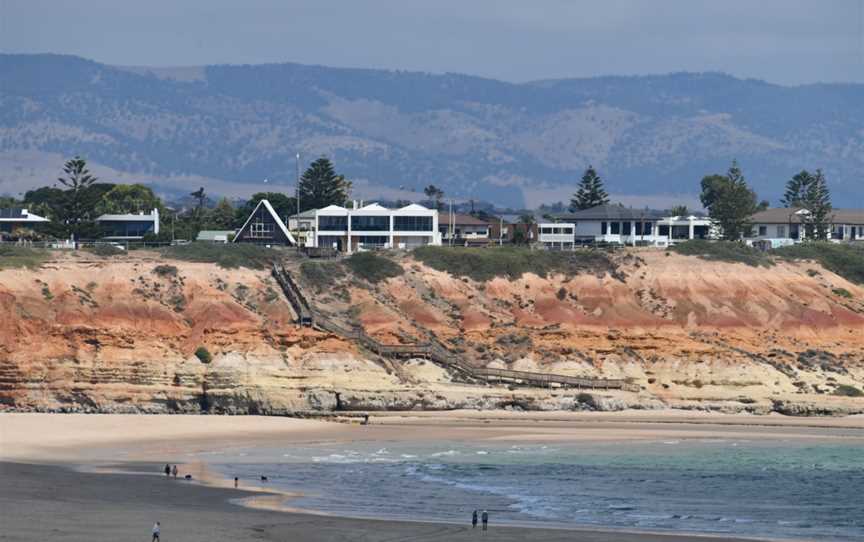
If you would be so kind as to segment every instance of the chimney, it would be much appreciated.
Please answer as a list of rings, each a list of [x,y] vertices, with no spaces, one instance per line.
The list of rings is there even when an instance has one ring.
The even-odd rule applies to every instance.
[[[357,210],[358,208],[358,204],[357,200],[352,200],[352,208],[353,210]]]

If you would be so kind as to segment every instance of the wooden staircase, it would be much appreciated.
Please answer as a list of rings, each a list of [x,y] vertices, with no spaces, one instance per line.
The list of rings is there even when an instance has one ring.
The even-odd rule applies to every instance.
[[[369,335],[360,327],[347,327],[339,324],[326,315],[313,308],[287,270],[279,264],[274,264],[272,274],[281,287],[298,317],[297,325],[314,327],[356,342],[368,350],[382,357],[392,359],[408,359],[419,358],[428,359],[458,374],[468,381],[490,383],[503,383],[526,386],[548,388],[554,387],[588,389],[617,389],[629,391],[638,391],[638,387],[631,385],[620,379],[602,379],[575,377],[564,375],[479,367],[474,366],[448,349],[445,345],[433,337],[429,342],[403,345],[387,345],[381,343]]]

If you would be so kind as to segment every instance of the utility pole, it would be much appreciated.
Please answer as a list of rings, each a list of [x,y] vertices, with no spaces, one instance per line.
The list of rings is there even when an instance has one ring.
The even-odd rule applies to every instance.
[[[297,213],[299,216],[301,207],[300,206],[300,160],[301,156],[299,152],[296,155],[296,193],[297,209]]]
[[[454,223],[453,210],[453,201],[451,197],[449,204],[448,223],[448,245],[452,247],[453,242],[454,226],[453,221]]]

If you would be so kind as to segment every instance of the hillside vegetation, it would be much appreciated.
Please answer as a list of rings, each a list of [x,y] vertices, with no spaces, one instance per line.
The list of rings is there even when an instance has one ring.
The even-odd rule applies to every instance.
[[[433,182],[455,197],[494,193],[495,202],[518,207],[536,199],[538,186],[561,188],[591,163],[622,193],[696,194],[700,178],[735,156],[744,158],[748,177],[761,197],[779,196],[795,157],[802,156],[830,172],[834,199],[861,198],[860,172],[864,169],[864,105],[862,84],[827,84],[785,87],[718,74],[685,73],[636,77],[601,77],[516,84],[465,75],[328,68],[295,64],[190,67],[195,81],[179,81],[156,69],[121,69],[68,55],[0,55],[0,152],[7,161],[5,182],[43,184],[45,175],[60,168],[53,153],[72,148],[96,164],[122,172],[145,174],[167,185],[172,181],[185,188],[189,175],[236,183],[265,178],[284,181],[273,173],[294,171],[294,149],[305,148],[304,156],[339,155],[339,169],[352,179],[369,179],[371,193],[377,184],[418,188]],[[693,180],[683,188],[680,179]]]
[[[280,249],[267,248],[249,244],[233,243],[224,244],[197,242],[188,244],[167,247],[159,251],[164,258],[193,262],[206,263],[212,263],[227,269],[244,267],[252,269],[264,269],[269,267],[276,261],[282,257],[283,253]]]
[[[0,269],[8,268],[8,269],[21,267],[33,269],[38,268],[43,262],[49,258],[50,252],[46,250],[4,245],[0,245]]]
[[[708,260],[735,263],[742,263],[755,267],[763,266],[768,267],[775,265],[770,255],[739,242],[727,241],[711,241],[695,239],[671,246],[671,250],[680,254],[696,256]]]
[[[527,272],[543,277],[556,273],[568,276],[586,272],[601,273],[614,272],[615,267],[606,254],[596,250],[560,251],[532,250],[520,247],[471,248],[439,247],[421,247],[412,252],[415,258],[432,268],[459,277],[467,277],[477,281],[487,281],[496,277],[518,279]]]
[[[864,284],[864,245],[858,246],[854,245],[826,243],[807,243],[781,248],[773,251],[779,258],[787,260],[812,260],[817,262],[822,266],[856,284]]]

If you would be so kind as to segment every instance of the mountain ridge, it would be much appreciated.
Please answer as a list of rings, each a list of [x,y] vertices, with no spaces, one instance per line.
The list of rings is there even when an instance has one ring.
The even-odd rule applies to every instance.
[[[359,196],[419,197],[423,186],[436,183],[452,197],[480,199],[513,206],[568,199],[582,171],[589,163],[600,169],[609,190],[620,200],[658,198],[695,203],[700,176],[722,171],[736,158],[761,197],[778,200],[786,180],[802,168],[825,170],[836,199],[864,203],[860,173],[864,166],[864,84],[820,83],[789,87],[715,72],[558,79],[513,83],[469,75],[318,66],[293,63],[175,67],[116,67],[69,55],[0,55],[0,157],[7,166],[0,174],[0,192],[15,192],[60,167],[54,155],[82,154],[111,170],[144,177],[156,185],[184,191],[189,178],[211,179],[239,190],[268,177],[281,186],[292,184],[295,152],[311,158],[324,154],[336,158],[338,168],[354,181]],[[18,158],[28,152],[39,166],[21,165]]]

